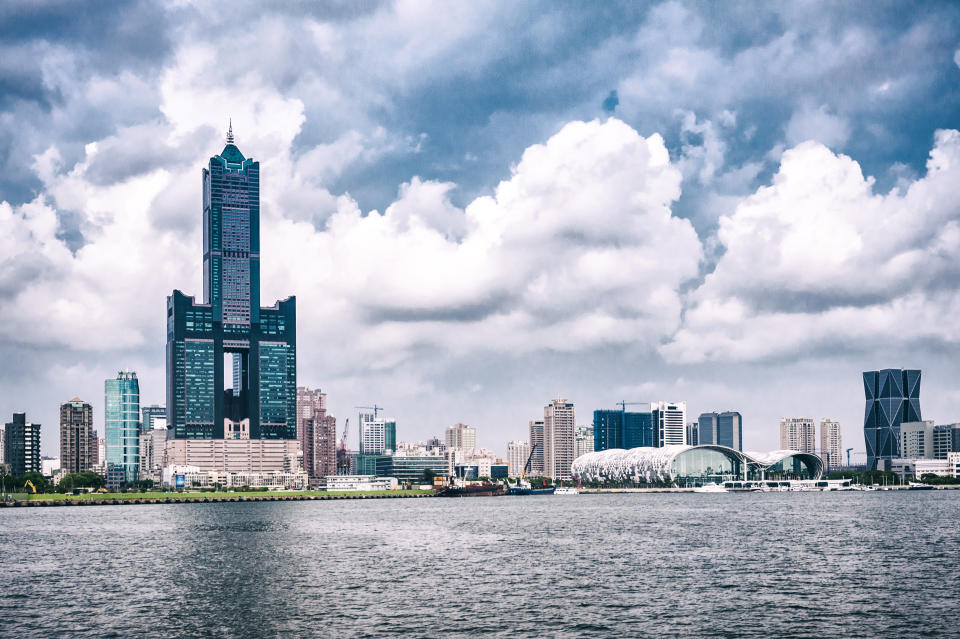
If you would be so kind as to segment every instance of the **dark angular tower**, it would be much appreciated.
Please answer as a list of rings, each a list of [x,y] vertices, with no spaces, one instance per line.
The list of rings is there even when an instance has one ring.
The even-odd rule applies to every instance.
[[[919,400],[921,370],[884,369],[879,371],[863,372],[863,379],[866,403],[865,409],[864,432],[868,470],[887,469],[887,462],[900,456],[900,425],[905,422],[922,421]]]
[[[259,223],[259,163],[244,157],[234,142],[231,124],[223,151],[210,159],[209,167],[203,170],[203,304],[199,304],[176,289],[167,301],[167,418],[172,438],[296,439],[296,321],[294,296],[276,303],[272,308],[260,308]],[[225,390],[224,354],[233,355],[229,372],[233,387]]]

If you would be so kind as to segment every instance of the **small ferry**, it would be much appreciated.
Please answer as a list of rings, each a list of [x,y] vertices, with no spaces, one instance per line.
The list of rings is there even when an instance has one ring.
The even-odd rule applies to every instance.
[[[729,491],[722,486],[718,484],[714,483],[709,483],[693,488],[693,492],[702,493],[725,493]]]

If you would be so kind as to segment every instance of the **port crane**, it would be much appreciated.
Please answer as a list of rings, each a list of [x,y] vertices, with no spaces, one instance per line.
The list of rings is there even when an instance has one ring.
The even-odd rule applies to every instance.
[[[524,482],[525,476],[528,470],[531,470],[532,466],[532,458],[536,450],[539,445],[538,443],[534,443],[531,448],[531,451],[525,464],[520,477],[518,480],[518,487],[524,487]],[[528,482],[526,487],[530,487]]]

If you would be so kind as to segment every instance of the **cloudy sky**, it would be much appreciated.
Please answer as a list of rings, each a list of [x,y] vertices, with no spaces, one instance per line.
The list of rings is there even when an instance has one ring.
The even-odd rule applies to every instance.
[[[299,383],[323,388],[340,423],[360,404],[378,403],[397,419],[400,439],[423,439],[460,420],[478,427],[480,444],[502,452],[558,393],[576,403],[579,424],[618,401],[687,400],[689,415],[734,408],[745,415],[745,448],[774,449],[781,415],[841,419],[846,446],[862,452],[862,369],[921,367],[923,416],[941,423],[960,421],[960,297],[960,8],[947,3],[779,3],[416,3],[3,3],[0,13],[0,416],[21,410],[43,425],[43,451],[57,453],[57,405],[77,395],[93,403],[102,433],[103,380],[122,368],[139,372],[143,403],[164,402],[165,297],[175,288],[201,295],[201,168],[221,149],[229,117],[242,152],[261,161],[263,305],[295,293],[298,306]]]

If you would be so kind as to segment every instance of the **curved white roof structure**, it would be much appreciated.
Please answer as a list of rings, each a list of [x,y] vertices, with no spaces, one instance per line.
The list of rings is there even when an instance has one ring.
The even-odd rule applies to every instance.
[[[576,459],[572,465],[572,476],[589,481],[615,481],[671,482],[675,481],[675,462],[682,456],[684,472],[706,477],[735,474],[745,479],[750,475],[764,474],[768,472],[788,473],[804,472],[819,480],[823,470],[823,462],[818,456],[791,450],[780,450],[768,452],[741,452],[724,446],[714,445],[691,446],[685,445],[668,445],[663,447],[644,447],[629,449],[612,449],[588,453]],[[693,455],[690,451],[705,451],[709,454]],[[791,468],[786,467],[781,463],[789,460]]]

